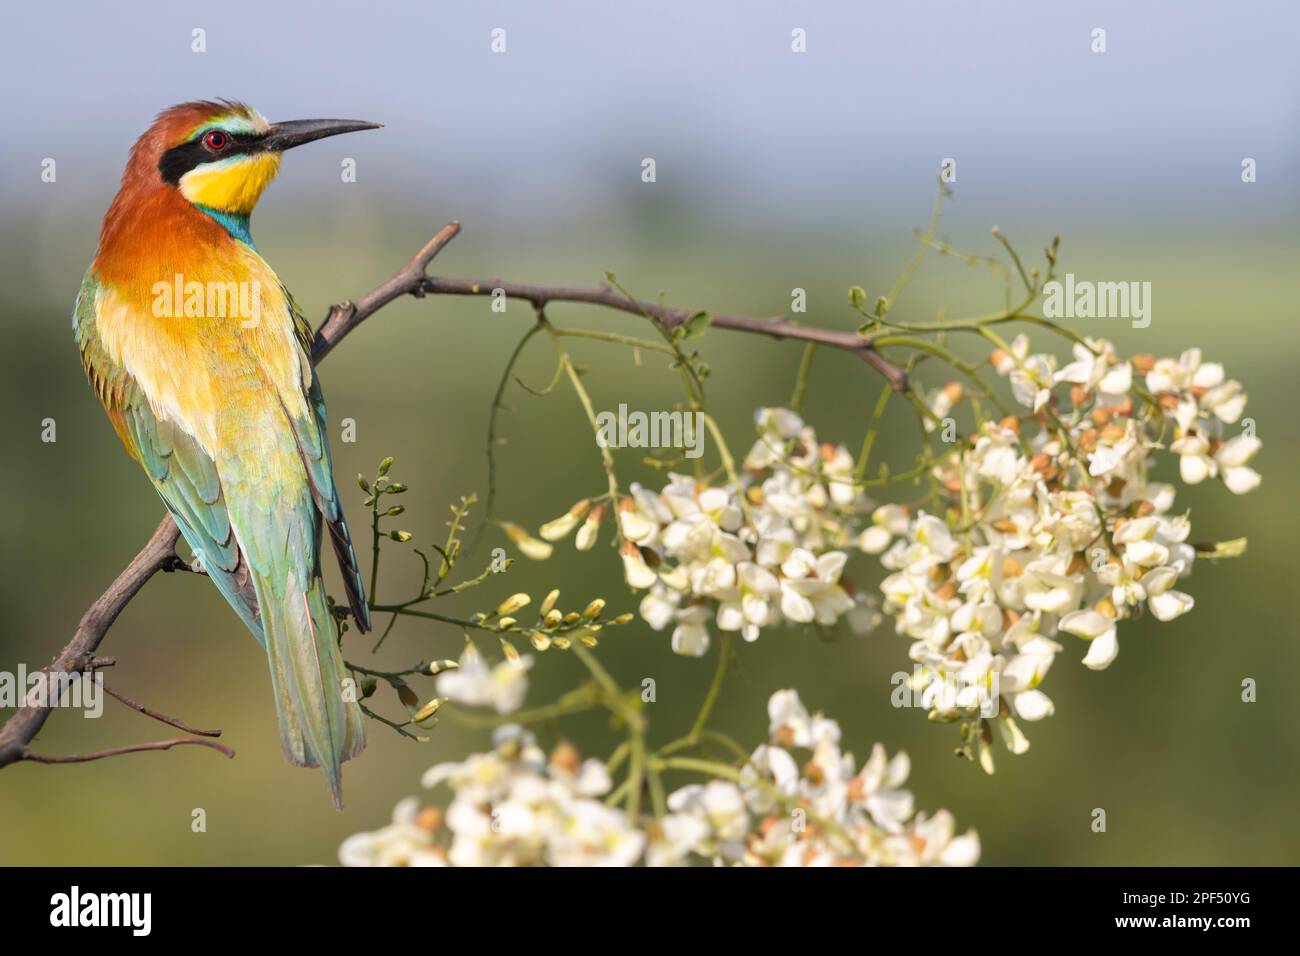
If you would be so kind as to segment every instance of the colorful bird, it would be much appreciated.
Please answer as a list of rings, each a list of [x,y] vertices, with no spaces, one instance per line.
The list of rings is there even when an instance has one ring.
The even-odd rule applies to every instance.
[[[354,696],[345,692],[345,673],[335,622],[326,598],[319,558],[323,527],[338,559],[354,621],[365,632],[370,621],[358,565],[332,474],[323,396],[310,359],[312,331],[286,289],[256,250],[249,231],[249,215],[277,172],[284,150],[325,137],[379,126],[371,122],[308,120],[272,124],[242,103],[205,101],[180,104],[164,111],[134,145],[118,192],[104,219],[97,252],[76,302],[72,325],[87,376],[127,450],[143,467],[209,577],[267,651],[285,757],[293,764],[323,769],[337,806],[341,807],[341,764],[365,747],[363,716]]]

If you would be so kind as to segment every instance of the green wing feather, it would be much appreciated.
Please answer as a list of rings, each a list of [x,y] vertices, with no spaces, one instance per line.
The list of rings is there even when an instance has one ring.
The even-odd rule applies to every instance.
[[[327,414],[318,376],[313,373],[307,396],[313,414],[308,418],[289,416],[300,455],[304,463],[315,503],[330,534],[330,541],[338,562],[353,615],[359,629],[363,632],[370,630],[371,621],[357,558],[334,480],[327,436]],[[305,355],[311,356],[313,332],[289,292],[282,288],[295,322],[295,332]]]
[[[73,325],[86,373],[130,453],[139,461],[205,571],[259,642],[264,642],[257,597],[232,528],[217,467],[192,436],[171,423],[157,421],[141,388],[127,371],[114,363],[102,348],[96,331],[94,311],[97,282],[92,274],[84,282],[75,308]]]

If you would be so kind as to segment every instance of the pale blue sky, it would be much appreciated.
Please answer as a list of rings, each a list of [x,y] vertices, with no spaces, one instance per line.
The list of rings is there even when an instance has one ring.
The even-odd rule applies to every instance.
[[[503,207],[536,214],[604,198],[636,182],[642,156],[656,157],[660,183],[687,199],[760,219],[898,204],[923,208],[932,189],[928,173],[945,155],[958,159],[958,187],[995,205],[1051,203],[1112,217],[1134,206],[1172,216],[1191,204],[1249,218],[1294,215],[1297,193],[1300,17],[1296,3],[1174,0],[1134,2],[819,2],[485,2],[233,2],[198,4],[146,0],[128,3],[6,4],[0,33],[5,169],[0,204],[29,208],[41,184],[27,173],[45,156],[59,157],[61,178],[92,196],[110,191],[130,144],[159,108],[179,100],[218,95],[246,99],[274,119],[337,115],[383,121],[385,132],[303,151],[290,189],[311,190],[313,175],[335,179],[340,156],[357,156],[363,175],[377,175],[397,193]],[[1248,197],[1239,186],[1239,164],[1244,155],[1258,159],[1260,183]],[[193,27],[206,28],[208,53],[189,52]],[[507,30],[507,54],[489,52],[493,27]],[[790,52],[790,30],[806,29],[808,53]],[[1107,53],[1090,52],[1092,28],[1107,29]]]

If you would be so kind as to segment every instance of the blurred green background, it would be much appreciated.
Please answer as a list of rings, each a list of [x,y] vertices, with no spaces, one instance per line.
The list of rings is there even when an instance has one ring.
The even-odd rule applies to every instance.
[[[1295,715],[1300,655],[1289,575],[1295,541],[1297,307],[1295,65],[1260,17],[1296,18],[1286,7],[1261,4],[1252,26],[1201,11],[1165,29],[1159,13],[1092,5],[1111,30],[1110,61],[1087,58],[1088,15],[1068,4],[1044,21],[1031,4],[929,5],[864,23],[860,10],[800,11],[813,39],[804,74],[786,74],[791,13],[760,3],[743,23],[681,7],[663,23],[599,20],[596,7],[414,14],[392,5],[329,4],[308,29],[305,6],[283,5],[269,30],[252,7],[210,16],[207,59],[188,55],[190,16],[147,4],[117,20],[98,10],[84,35],[46,11],[12,12],[5,81],[57,48],[76,66],[53,86],[7,104],[0,258],[4,424],[0,668],[39,667],[68,639],[81,613],[144,542],[162,510],[86,387],[69,334],[70,309],[128,146],[159,107],[198,95],[246,96],[274,119],[339,114],[386,121],[385,131],[295,153],[254,217],[256,243],[311,316],[374,287],[451,217],[466,229],[435,263],[439,274],[561,283],[596,282],[607,268],[635,293],[683,305],[763,315],[787,311],[792,287],[808,290],[808,323],[853,329],[848,286],[883,295],[914,250],[909,230],[925,223],[939,157],[958,156],[959,176],[941,233],[969,251],[992,254],[995,222],[1029,259],[1059,231],[1063,273],[1153,283],[1154,323],[1142,332],[1112,320],[1076,324],[1130,352],[1173,354],[1196,344],[1246,385],[1260,438],[1263,487],[1240,499],[1213,483],[1179,492],[1200,540],[1250,537],[1244,559],[1199,567],[1187,585],[1198,606],[1175,623],[1125,625],[1118,661],[1102,674],[1081,667],[1082,644],[1068,644],[1045,683],[1058,714],[1027,729],[1033,748],[1019,759],[999,750],[996,777],[951,756],[956,731],[889,704],[890,674],[907,669],[906,642],[887,625],[865,638],[772,630],[742,649],[717,711],[719,727],[750,744],[764,737],[768,694],[788,685],[844,726],[847,745],[862,758],[875,740],[910,752],[919,807],[946,807],[980,832],[988,864],[1293,864],[1300,861],[1300,742]],[[120,618],[102,649],[119,660],[106,679],[125,694],[200,726],[220,725],[236,760],[193,747],[69,767],[17,765],[0,772],[0,864],[330,864],[344,835],[381,825],[428,765],[483,747],[486,738],[444,721],[422,747],[374,724],[368,751],[345,771],[346,812],[333,812],[320,776],[282,763],[264,655],[207,582],[191,575],[158,575]],[[492,394],[510,348],[533,319],[525,304],[494,314],[485,300],[400,300],[367,322],[322,367],[339,476],[361,552],[369,542],[351,477],[393,454],[416,541],[441,540],[449,501],[486,488],[484,441]],[[538,399],[512,386],[500,427],[499,514],[534,527],[604,486],[597,453],[571,390]],[[788,401],[800,348],[712,330],[704,339],[710,407],[738,454],[749,446],[754,408]],[[652,744],[686,731],[712,674],[712,662],[672,656],[667,638],[638,623],[609,636],[597,653],[626,686],[655,677]],[[562,589],[568,607],[602,595],[613,611],[636,608],[607,549],[577,555],[566,542],[548,563],[524,562],[446,610],[465,613],[519,590]],[[656,358],[593,342],[574,344],[598,408],[664,408],[679,396],[677,378]],[[822,438],[857,448],[880,384],[860,362],[819,354],[804,411]],[[1001,285],[988,273],[935,257],[909,288],[895,314],[914,321],[998,307]],[[43,752],[67,753],[170,735],[165,728],[110,702],[101,721],[56,713],[36,743]],[[463,639],[455,628],[401,622],[375,666],[458,655]],[[552,650],[535,664],[530,703],[547,702],[581,677],[577,662]],[[314,63],[364,50],[366,69],[338,77],[294,75],[266,57],[277,46]],[[903,466],[916,451],[912,421],[895,402],[877,456]],[[877,52],[893,75],[888,91],[859,74],[854,44],[882,32],[898,41]],[[631,34],[697,74],[624,63],[608,47]],[[634,317],[555,305],[556,322],[642,334]],[[586,754],[605,755],[616,738],[598,716],[559,724]],[[378,598],[403,599],[416,582],[416,560],[389,561]],[[487,59],[485,35],[497,21],[518,25],[508,68]],[[552,374],[550,347],[536,339],[518,371],[534,387]],[[631,450],[617,455],[621,479],[655,480]],[[1260,182],[1240,183],[1241,156],[1259,159]],[[358,183],[339,183],[340,158],[358,158]],[[645,155],[659,157],[659,183],[638,181]],[[39,181],[44,156],[60,159],[58,184]],[[880,575],[860,556],[849,573],[863,583]],[[357,421],[356,443],[338,441],[342,418]],[[1094,807],[1107,809],[1108,833],[1090,831]],[[190,832],[191,811],[206,809],[207,833]],[[39,440],[44,418],[57,420],[57,443]],[[1258,682],[1258,702],[1240,702],[1245,677]],[[108,37],[124,66],[110,83]],[[413,31],[443,58],[423,60]],[[455,80],[420,89],[431,70]]]

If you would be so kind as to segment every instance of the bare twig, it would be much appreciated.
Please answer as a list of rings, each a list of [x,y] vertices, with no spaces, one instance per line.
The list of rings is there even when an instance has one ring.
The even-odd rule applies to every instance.
[[[110,586],[86,611],[71,640],[45,672],[50,675],[79,673],[94,669],[93,653],[121,611],[153,575],[173,562],[178,531],[171,518],[167,517],[161,522],[147,543]],[[22,705],[0,729],[0,768],[29,757],[27,746],[40,730],[51,712],[52,700],[40,706]]]
[[[605,284],[590,287],[540,286],[495,280],[469,280],[427,276],[428,265],[460,231],[460,222],[452,221],[437,232],[402,269],[358,301],[332,305],[313,342],[311,359],[317,365],[341,340],[374,313],[403,295],[490,295],[498,289],[508,297],[527,301],[539,310],[551,302],[584,303],[650,317],[669,333],[690,319],[697,310],[668,307],[629,298]],[[83,673],[112,662],[93,655],[121,611],[157,571],[194,570],[174,552],[179,532],[170,516],[164,518],[149,540],[105,592],[89,606],[71,640],[45,670],[49,675]],[[895,391],[907,388],[907,373],[877,353],[870,339],[855,333],[808,327],[778,317],[767,319],[710,312],[711,323],[718,328],[825,345],[854,354],[880,373]],[[207,746],[233,756],[231,749],[208,740],[188,738],[112,748],[90,754],[60,757],[37,754],[28,749],[51,712],[50,701],[37,705],[23,704],[0,729],[0,768],[22,760],[44,763],[73,763],[146,750],[163,750],[183,744]],[[114,696],[140,712],[193,734],[215,737],[218,731],[198,731],[110,691]]]
[[[104,684],[103,690],[122,703],[140,713],[190,734],[205,737],[220,737],[222,732],[220,729],[210,730],[204,730],[191,727],[178,719],[168,716],[143,705]]]
[[[432,260],[461,230],[459,221],[451,221],[434,235],[406,265],[385,282],[357,302],[342,302],[331,307],[313,342],[312,361],[317,365],[338,342],[369,316],[394,300],[408,294],[419,296],[424,294],[422,285],[426,278],[425,271]]]
[[[21,759],[44,764],[57,764],[82,763],[130,753],[167,750],[177,746],[188,745],[203,746],[220,752],[230,759],[236,755],[234,750],[224,745],[208,739],[188,737],[108,748],[86,754],[72,755],[47,755],[26,751]]]
[[[510,282],[499,279],[472,280],[426,277],[421,285],[423,293],[450,295],[491,295],[497,290],[507,297],[527,301],[539,310],[553,302],[582,303],[610,308],[637,315],[646,315],[657,321],[666,331],[672,331],[686,322],[700,310],[669,307],[629,298],[605,284],[585,287],[541,286]],[[876,352],[870,339],[857,333],[805,326],[777,317],[765,319],[710,311],[711,325],[717,328],[767,336],[777,339],[817,343],[856,355],[884,377],[895,391],[904,391],[908,385],[905,371]]]

